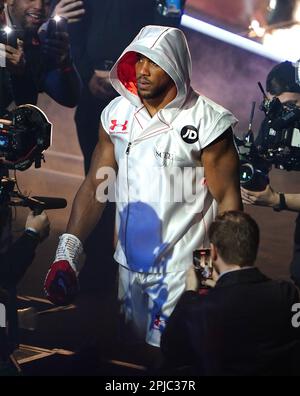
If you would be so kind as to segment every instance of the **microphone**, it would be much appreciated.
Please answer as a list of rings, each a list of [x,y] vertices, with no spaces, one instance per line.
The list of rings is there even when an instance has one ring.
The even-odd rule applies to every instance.
[[[63,209],[67,207],[67,203],[66,199],[62,198],[58,198],[39,196],[35,196],[30,198],[31,200],[35,200],[37,205],[41,204],[44,210],[59,209]]]

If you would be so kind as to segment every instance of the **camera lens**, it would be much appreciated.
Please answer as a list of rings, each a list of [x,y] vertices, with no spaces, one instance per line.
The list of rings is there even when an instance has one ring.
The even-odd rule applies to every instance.
[[[240,181],[242,185],[244,185],[252,180],[255,172],[254,167],[249,163],[245,163],[241,165],[240,170]]]

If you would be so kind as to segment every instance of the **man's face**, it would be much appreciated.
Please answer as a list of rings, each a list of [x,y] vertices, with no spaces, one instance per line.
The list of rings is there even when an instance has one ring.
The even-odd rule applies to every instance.
[[[167,93],[171,89],[175,86],[174,82],[171,78],[165,71],[152,61],[148,58],[138,53],[138,59],[136,65],[136,73],[137,85],[139,96],[143,99],[149,100],[158,98]]]
[[[277,96],[281,103],[286,104],[294,104],[299,107],[300,107],[300,93],[287,92],[283,92],[283,93]],[[272,95],[268,94],[269,99],[273,99],[275,97]]]
[[[17,26],[17,28],[25,31],[29,31],[36,32],[42,24],[50,15],[51,4],[51,0],[7,0],[8,8],[9,13],[12,19],[13,24]]]

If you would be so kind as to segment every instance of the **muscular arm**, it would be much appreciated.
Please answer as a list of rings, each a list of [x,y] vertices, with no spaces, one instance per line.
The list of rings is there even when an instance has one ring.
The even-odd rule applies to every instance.
[[[207,147],[203,151],[201,159],[205,170],[205,175],[209,190],[218,203],[219,207],[219,213],[230,210],[242,210],[243,208],[240,192],[239,175],[239,159],[233,141],[233,135],[230,127],[222,136]]]
[[[96,191],[101,183],[106,182],[107,178],[97,179],[96,176],[100,168],[108,167],[117,172],[117,166],[114,154],[114,146],[106,132],[104,130],[100,125],[99,141],[95,149],[93,156],[90,170],[87,176],[79,190],[75,198],[73,205],[70,219],[67,228],[67,233],[77,236],[83,243],[100,219],[106,204],[105,202],[99,202],[96,197]]]

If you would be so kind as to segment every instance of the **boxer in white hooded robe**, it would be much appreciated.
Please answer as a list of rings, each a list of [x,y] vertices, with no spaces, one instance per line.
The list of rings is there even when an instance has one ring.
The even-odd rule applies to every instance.
[[[82,250],[82,244],[99,220],[105,205],[104,192],[107,185],[107,168],[117,172],[116,195],[117,210],[116,229],[118,240],[114,257],[119,264],[119,297],[126,322],[131,324],[137,339],[143,339],[150,345],[159,346],[161,334],[167,320],[184,290],[186,272],[192,263],[192,254],[195,249],[208,246],[207,229],[218,212],[242,209],[239,185],[239,160],[233,141],[232,127],[237,121],[229,111],[195,92],[191,86],[191,58],[184,34],[179,29],[147,25],[123,53],[111,72],[111,83],[121,96],[113,100],[102,112],[98,144],[94,153],[91,169],[75,199],[66,234],[61,236],[56,258],[48,273],[45,283],[45,289],[48,296],[54,303],[64,303],[70,300],[75,293],[78,258]],[[188,179],[183,170],[190,170]]]

